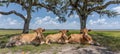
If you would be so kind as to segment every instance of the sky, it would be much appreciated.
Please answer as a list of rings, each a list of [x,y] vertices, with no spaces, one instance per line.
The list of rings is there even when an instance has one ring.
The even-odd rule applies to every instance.
[[[79,18],[77,14],[75,14],[71,16],[66,18],[68,20],[64,23],[59,23],[58,18],[58,17],[51,12],[47,12],[46,9],[43,8],[41,9],[40,10],[33,13],[32,14],[32,19],[30,23],[30,29],[35,29],[41,27],[41,28],[50,29],[80,29]],[[87,28],[92,29],[120,29],[120,16],[113,17],[109,18],[110,17],[104,16],[100,17],[97,13],[93,13],[92,15],[88,16],[87,23]],[[9,15],[1,15],[0,13],[0,28],[4,28],[9,29],[9,28],[14,29],[22,29],[24,24],[24,21],[19,17],[13,14]],[[21,13],[25,16],[26,16],[26,12],[21,9],[21,6],[20,6],[16,4],[11,4],[7,7],[3,6],[0,6],[0,11],[5,11],[7,12],[11,10],[15,10],[20,13]],[[116,12],[120,13],[120,5],[111,5],[106,8],[109,10],[118,11]]]

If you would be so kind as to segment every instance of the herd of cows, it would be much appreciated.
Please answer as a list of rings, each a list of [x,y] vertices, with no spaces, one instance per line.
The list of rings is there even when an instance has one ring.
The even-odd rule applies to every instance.
[[[45,44],[43,43],[50,45],[48,44],[55,43],[65,43],[63,44],[70,43],[80,43],[85,44],[96,45],[100,45],[100,44],[94,41],[90,35],[88,35],[88,32],[92,30],[85,29],[87,28],[81,30],[81,33],[79,34],[71,34],[68,38],[67,32],[70,32],[67,30],[60,30],[59,33],[55,34],[50,34],[45,37],[43,33],[45,30],[46,29],[39,28],[35,30],[34,29],[34,33],[24,34],[22,34],[11,37],[9,41],[6,45],[6,47],[17,46],[28,44],[38,45],[43,44]]]

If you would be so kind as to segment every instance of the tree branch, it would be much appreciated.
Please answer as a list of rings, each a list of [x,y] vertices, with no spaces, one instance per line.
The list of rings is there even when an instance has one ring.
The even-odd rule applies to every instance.
[[[13,10],[14,11],[5,12],[1,12],[0,10],[0,14],[5,15],[15,14],[16,15],[20,17],[24,20],[25,20],[25,17],[21,14]]]
[[[0,1],[0,3],[7,3],[9,1]]]
[[[51,9],[47,6],[49,5],[45,5],[40,3],[35,3],[31,5],[34,6],[39,6],[43,7],[47,9]]]
[[[58,20],[61,22],[65,22],[66,20],[63,16],[59,16],[63,13],[58,11],[61,11],[59,10],[55,10],[54,7],[50,6],[51,5],[46,5],[42,3],[35,3],[31,5],[34,6],[39,6],[45,8],[50,11],[51,11],[60,18]]]
[[[0,3],[15,3],[20,5],[24,7],[24,8],[28,8],[27,7],[24,3],[25,2],[18,0],[20,1],[2,1],[4,0],[0,1]]]
[[[47,5],[40,3],[35,3],[31,5],[34,6],[40,6],[47,9],[51,11],[55,14],[57,15],[56,11],[52,8],[55,8],[49,5]]]
[[[92,8],[89,8],[88,11],[91,12],[96,10],[100,10],[104,9],[111,4],[119,4],[120,2],[120,1],[110,1],[101,6],[97,6]]]
[[[97,12],[99,14],[101,15],[99,16],[102,16],[106,14],[108,17],[114,17],[118,15],[120,15],[120,14],[114,11],[106,10],[96,10],[98,11],[94,11]]]

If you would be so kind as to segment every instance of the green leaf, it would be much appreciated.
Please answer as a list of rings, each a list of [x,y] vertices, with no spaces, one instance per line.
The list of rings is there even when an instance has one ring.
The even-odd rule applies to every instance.
[[[99,13],[97,14],[100,14],[100,16],[108,15],[106,16],[110,17],[114,17],[118,15],[119,15],[118,12],[113,11],[109,10],[100,10],[95,12]]]
[[[0,3],[0,6],[2,6],[4,5]]]

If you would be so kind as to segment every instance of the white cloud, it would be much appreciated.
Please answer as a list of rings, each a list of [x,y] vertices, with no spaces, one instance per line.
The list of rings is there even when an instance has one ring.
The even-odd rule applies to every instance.
[[[49,11],[48,10],[47,14],[51,14],[53,12]]]
[[[39,27],[41,27],[47,29],[79,29],[80,27],[79,20],[77,21],[76,19],[72,18],[66,19],[68,20],[64,23],[59,23],[58,21],[58,17],[52,18],[54,17],[46,16],[44,17],[37,17],[32,20],[30,24],[30,28],[35,29]],[[94,19],[92,19],[87,22],[87,28],[94,29],[117,29],[118,28],[119,30],[120,24],[119,20],[115,21],[113,20],[109,20],[105,18],[100,18],[96,20]],[[24,23],[23,20],[20,20],[20,21],[14,18],[6,18],[2,17],[0,20],[0,28],[23,28]]]
[[[78,18],[79,18],[79,16],[77,14],[73,17]]]
[[[120,13],[120,6],[118,6],[112,9],[114,10],[119,13]]]
[[[44,18],[38,17],[35,19],[35,24],[40,24],[49,23],[51,19],[50,16],[45,16]]]
[[[21,23],[17,22],[17,20],[9,18],[5,21],[8,22],[9,25],[19,25]]]
[[[0,22],[0,28],[22,28],[23,26],[23,21],[19,22],[18,20],[11,18],[2,18]]]
[[[67,22],[63,23],[59,23],[57,19],[59,18],[57,17],[53,18],[49,16],[45,16],[44,18],[38,17],[36,18],[35,22],[31,24],[32,26],[30,27],[34,29],[40,27],[47,29],[79,29],[80,27],[79,21],[75,20],[70,20],[73,19],[73,18],[67,20]],[[118,21],[114,21],[110,20],[110,21],[105,18],[100,18],[96,20],[95,19],[93,20],[89,20],[87,23],[87,28],[93,29],[117,29],[118,27],[118,30],[120,26],[120,22]],[[113,27],[114,25],[114,28]]]
[[[27,18],[27,15],[25,15],[25,18]]]
[[[59,18],[60,17],[55,17],[55,20],[58,20]]]
[[[95,17],[96,16],[92,14],[91,17]]]
[[[74,16],[75,15],[70,15],[70,18],[73,18]]]
[[[101,25],[107,24],[106,19],[102,18],[103,19],[99,19],[95,21],[91,20],[89,22],[90,25],[92,25],[96,24]]]
[[[74,15],[70,15],[70,18],[78,18],[80,17],[76,14]]]
[[[46,16],[46,17],[41,20],[43,21],[49,21],[51,17],[50,16]]]
[[[1,13],[0,15],[0,19],[2,17]]]
[[[64,23],[59,23],[58,21],[58,17],[53,18],[49,16],[45,16],[44,18],[39,17],[35,18],[35,22],[30,24],[32,25],[30,27],[33,29],[40,27],[42,27],[48,29],[75,29],[73,28],[78,29],[79,27],[79,23],[78,23],[75,21],[70,22],[68,21]]]
[[[88,27],[94,29],[119,29],[120,25],[120,22],[118,21],[110,21],[103,18],[101,19],[93,20],[89,20],[87,26]]]

